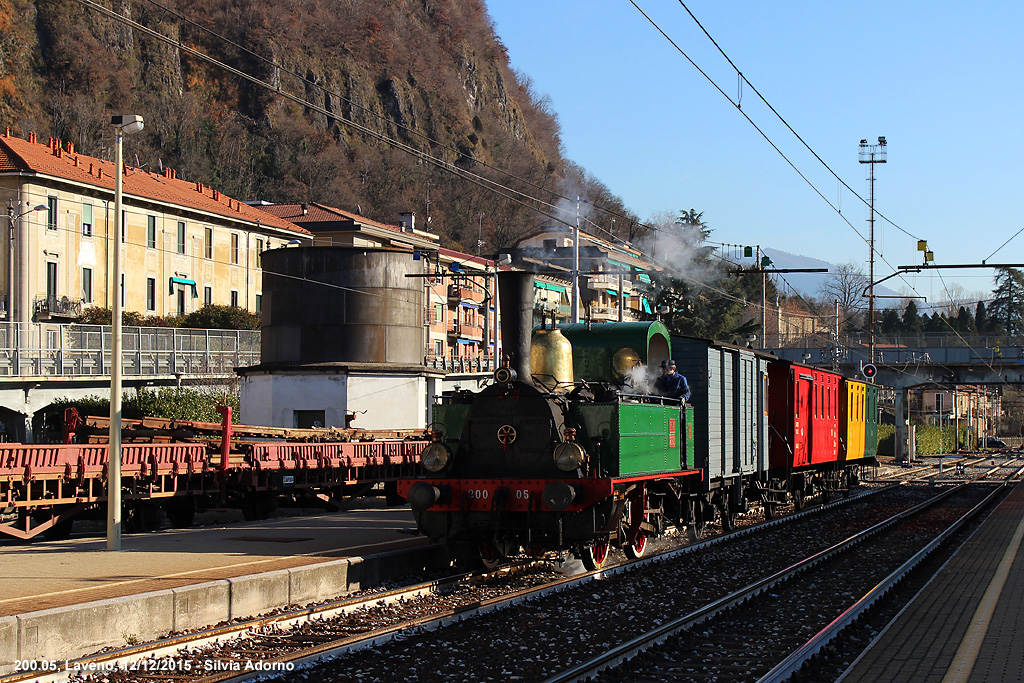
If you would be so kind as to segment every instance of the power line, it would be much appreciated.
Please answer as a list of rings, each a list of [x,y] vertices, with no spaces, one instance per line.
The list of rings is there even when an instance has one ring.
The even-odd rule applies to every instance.
[[[796,138],[822,165],[839,183],[866,205],[869,203],[862,197],[842,179],[792,127],[780,113],[775,109],[738,68],[682,0],[678,0],[680,4],[714,46],[736,72],[739,79],[748,86],[779,120]],[[914,239],[920,239],[898,225],[876,210],[875,211],[880,217],[908,236]],[[739,102],[735,105],[739,108]]]
[[[738,102],[734,101],[691,57],[674,41],[660,25],[637,4],[635,0],[630,0],[630,2],[667,41],[704,77],[725,99],[727,99],[748,122],[783,159],[797,174],[829,207],[833,209],[842,220],[867,244],[873,249],[872,245],[870,243],[842,213],[837,206],[824,196],[824,195],[804,174],[786,155],[756,123],[753,120],[740,106]],[[879,256],[895,273],[898,270],[888,263],[888,262],[880,252]],[[742,77],[741,73],[730,60],[730,63],[737,72]],[[901,275],[901,277],[907,285],[907,286],[913,288]],[[848,187],[844,182],[843,185]],[[859,199],[861,197],[857,195]],[[746,81],[745,77],[743,80]],[[707,35],[706,30],[705,33]],[[726,58],[728,60],[727,55]],[[751,87],[753,89],[752,84]]]

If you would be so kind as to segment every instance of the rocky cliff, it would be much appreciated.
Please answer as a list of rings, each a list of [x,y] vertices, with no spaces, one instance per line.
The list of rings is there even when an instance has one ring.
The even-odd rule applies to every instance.
[[[32,131],[70,141],[87,154],[109,158],[112,138],[108,117],[115,112],[144,114],[146,131],[126,139],[126,158],[150,168],[163,164],[239,198],[278,201],[320,201],[393,223],[399,212],[413,210],[453,244],[474,251],[481,230],[486,250],[503,245],[521,232],[550,219],[449,173],[378,138],[383,137],[555,204],[558,192],[582,192],[621,210],[621,204],[600,183],[561,157],[558,123],[546,100],[532,91],[528,79],[515,73],[480,0],[177,0],[100,0],[97,4],[138,25],[107,16],[86,0],[0,0],[0,124],[23,136]],[[190,54],[190,49],[229,65],[227,70]],[[367,135],[352,123],[375,132]]]

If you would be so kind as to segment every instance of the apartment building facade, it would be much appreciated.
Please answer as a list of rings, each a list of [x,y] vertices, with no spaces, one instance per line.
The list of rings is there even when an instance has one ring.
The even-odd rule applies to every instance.
[[[121,283],[116,288],[112,266],[116,225],[114,213],[114,163],[75,152],[73,144],[52,139],[42,144],[33,133],[23,140],[7,130],[0,136],[0,201],[7,209],[9,248],[4,258],[0,288],[3,314],[9,322],[69,321],[91,306],[112,308],[116,291],[120,291],[124,309],[150,316],[184,315],[207,304],[234,305],[257,313],[261,307],[262,281],[259,255],[264,251],[312,238],[306,229],[225,195],[201,182],[181,180],[172,168],[157,173],[125,165],[123,178]]]

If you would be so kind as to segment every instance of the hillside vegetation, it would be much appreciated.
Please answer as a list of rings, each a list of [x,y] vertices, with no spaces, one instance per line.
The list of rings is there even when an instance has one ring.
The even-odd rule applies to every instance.
[[[86,154],[110,159],[113,138],[108,119],[114,113],[140,113],[146,118],[145,132],[127,137],[125,158],[154,171],[159,164],[177,169],[179,177],[199,180],[237,198],[286,202],[319,201],[393,223],[401,211],[416,211],[421,227],[440,234],[452,244],[474,251],[480,231],[489,252],[531,228],[552,220],[355,130],[341,120],[352,121],[452,164],[557,204],[555,193],[588,198],[622,212],[621,202],[582,169],[561,157],[558,123],[549,102],[532,90],[529,79],[513,71],[482,2],[475,0],[295,0],[290,2],[210,0],[100,0],[101,5],[266,83],[296,95],[329,114],[290,100],[73,0],[0,0],[0,124],[25,137],[31,131],[69,141]],[[594,215],[596,223],[629,235],[631,221]],[[512,173],[510,179],[487,165]],[[429,203],[430,226],[424,225]]]

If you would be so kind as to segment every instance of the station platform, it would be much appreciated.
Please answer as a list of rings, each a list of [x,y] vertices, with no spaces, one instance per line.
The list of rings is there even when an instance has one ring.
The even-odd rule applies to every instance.
[[[1024,599],[1024,484],[1018,484],[943,568],[838,680],[845,682],[986,683],[1024,680],[1024,613],[1021,609]]]
[[[437,549],[426,538],[400,533],[415,527],[407,506],[318,514],[185,530],[173,529],[122,536],[122,551],[107,552],[105,536],[0,545],[0,676],[11,672],[15,659],[49,660],[79,657],[106,647],[123,647],[128,641],[157,639],[169,633],[210,626],[235,618],[257,615],[289,605],[306,603],[342,596],[394,576],[413,574],[437,563]]]

